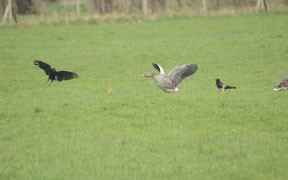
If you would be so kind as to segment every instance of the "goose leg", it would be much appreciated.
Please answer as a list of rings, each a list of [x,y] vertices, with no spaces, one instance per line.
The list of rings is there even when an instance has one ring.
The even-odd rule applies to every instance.
[[[175,88],[168,90],[169,93],[171,93],[175,92]]]
[[[168,92],[171,93],[177,92],[181,92],[182,91],[177,88],[172,88],[174,89],[169,89]]]

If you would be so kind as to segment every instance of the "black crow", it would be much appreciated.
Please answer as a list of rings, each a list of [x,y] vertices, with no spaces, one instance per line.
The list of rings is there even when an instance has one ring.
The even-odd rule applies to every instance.
[[[56,71],[55,67],[54,69],[53,67],[52,70],[50,65],[43,62],[39,60],[36,60],[32,63],[37,66],[44,70],[46,74],[46,75],[50,76],[48,77],[48,81],[51,80],[50,83],[50,84],[55,80],[60,81],[65,80],[69,80],[75,78],[79,77],[78,76],[76,73],[67,71]]]
[[[236,87],[233,87],[228,85],[221,82],[220,79],[217,78],[216,81],[217,88],[221,90],[220,91],[224,92],[224,90],[229,89],[236,89]]]

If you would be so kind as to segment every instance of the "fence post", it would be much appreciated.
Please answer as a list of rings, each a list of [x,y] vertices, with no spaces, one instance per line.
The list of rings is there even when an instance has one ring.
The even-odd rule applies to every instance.
[[[207,9],[206,0],[202,0],[202,8],[204,12],[207,12]]]
[[[9,17],[8,15],[9,19],[9,26],[12,26],[12,0],[8,0],[9,12]]]
[[[142,10],[144,15],[146,16],[147,14],[147,0],[142,0]]]
[[[76,0],[76,16],[79,17],[80,17],[80,5],[79,0]]]

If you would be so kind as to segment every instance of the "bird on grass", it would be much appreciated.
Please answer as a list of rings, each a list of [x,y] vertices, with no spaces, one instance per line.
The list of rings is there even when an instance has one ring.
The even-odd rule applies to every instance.
[[[60,81],[65,80],[69,80],[74,78],[78,78],[78,75],[76,73],[67,71],[56,71],[56,69],[51,67],[50,65],[39,60],[36,60],[32,63],[37,66],[44,70],[46,74],[47,76],[48,74],[48,83],[50,79],[51,80],[49,84],[49,85],[55,80]]]
[[[167,93],[180,92],[181,92],[177,87],[185,78],[190,76],[196,72],[198,68],[197,64],[189,64],[178,66],[177,66],[170,72],[166,76],[164,69],[158,64],[152,63],[152,64],[156,70],[160,71],[160,75],[156,75],[155,73],[145,73],[140,76],[143,77],[152,77],[152,78],[160,89]]]
[[[230,86],[221,82],[219,78],[217,78],[216,81],[216,85],[219,90],[219,91],[223,92],[227,89],[236,89],[236,87]]]
[[[108,95],[113,96],[114,96],[115,92],[115,91],[112,90],[111,86],[109,86],[108,89]]]
[[[281,90],[288,90],[288,76],[286,76],[278,85],[274,87],[274,90],[278,91]]]

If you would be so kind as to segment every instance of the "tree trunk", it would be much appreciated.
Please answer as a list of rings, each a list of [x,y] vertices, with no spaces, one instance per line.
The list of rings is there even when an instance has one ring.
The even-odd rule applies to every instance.
[[[36,9],[34,4],[32,0],[15,0],[17,5],[17,13],[22,14],[34,14],[36,13]]]
[[[166,7],[166,0],[148,0],[148,2],[147,2],[149,5],[151,10],[154,12],[161,10],[164,10]]]
[[[265,10],[268,11],[268,6],[266,0],[263,0]]]
[[[220,4],[219,0],[216,0],[216,8],[215,9],[219,10],[220,8]]]
[[[0,5],[3,12],[3,15],[6,7],[6,0],[0,0]]]
[[[131,1],[130,5],[131,3],[130,8],[130,12],[134,13],[137,12],[135,13],[141,12],[142,8],[142,0],[131,0],[130,3]]]
[[[178,7],[181,8],[185,5],[185,1],[183,0],[177,0]]]
[[[99,14],[112,13],[113,9],[113,0],[92,0],[92,4],[93,10],[99,13]]]

